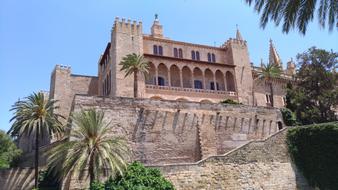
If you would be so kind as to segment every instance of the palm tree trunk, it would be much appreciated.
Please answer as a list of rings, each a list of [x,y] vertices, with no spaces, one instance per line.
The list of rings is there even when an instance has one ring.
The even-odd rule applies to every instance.
[[[89,162],[89,166],[88,171],[89,169],[88,173],[89,171],[89,176],[90,184],[89,182],[90,186],[95,180],[94,167],[94,160],[92,155]]]
[[[35,146],[35,187],[37,190],[38,186],[38,176],[39,170],[38,172],[39,162],[39,131],[40,130],[36,129],[36,137],[35,142],[36,140],[35,144],[36,148]]]
[[[138,72],[136,70],[134,73],[134,98],[137,98],[138,92],[138,77],[137,76]]]
[[[271,107],[274,107],[274,100],[273,95],[274,97],[273,91],[273,87],[272,82],[269,83],[270,87],[271,101]]]

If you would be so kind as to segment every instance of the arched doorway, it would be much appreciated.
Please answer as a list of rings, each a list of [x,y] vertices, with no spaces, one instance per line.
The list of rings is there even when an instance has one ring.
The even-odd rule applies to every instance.
[[[188,68],[190,67],[184,66],[182,70],[182,74],[183,88],[192,88],[192,73],[190,69]]]
[[[204,74],[205,80],[205,89],[214,90],[215,90],[215,87],[213,74],[211,70],[210,69],[206,69],[205,72],[205,76]]]
[[[193,72],[194,84],[194,88],[197,89],[202,89],[204,88],[203,83],[203,75],[201,69],[200,69],[196,67],[197,68],[194,68]]]
[[[145,77],[146,83],[147,84],[151,85],[155,85],[156,83],[155,79],[155,75],[156,69],[154,64],[150,62],[149,65],[149,71],[146,75]]]
[[[161,63],[160,65],[159,63],[158,70],[158,85],[161,86],[168,86],[168,69],[165,64]]]
[[[224,91],[225,91],[224,76],[224,74],[219,70],[217,70],[215,74],[216,82],[217,86],[217,90]]]
[[[179,68],[175,65],[172,65],[170,68],[170,74],[171,86],[176,87],[180,87],[180,72]]]

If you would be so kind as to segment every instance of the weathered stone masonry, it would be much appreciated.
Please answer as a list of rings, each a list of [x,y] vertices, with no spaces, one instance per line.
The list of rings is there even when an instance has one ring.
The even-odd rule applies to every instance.
[[[134,159],[139,160],[147,164],[161,164],[189,162],[195,162],[212,155],[220,155],[248,142],[255,139],[262,139],[278,131],[277,122],[281,122],[280,112],[276,109],[269,108],[232,105],[213,104],[192,102],[182,102],[163,100],[137,99],[127,98],[110,98],[80,95],[76,95],[73,104],[75,112],[92,107],[105,112],[105,118],[113,125],[120,125],[126,129],[126,135],[131,145],[134,152]]]
[[[264,140],[252,141],[236,149],[221,156],[212,156],[193,164],[183,164],[161,165],[152,166],[160,169],[169,180],[173,182],[177,190],[193,190],[197,189],[228,190],[241,190],[246,189],[254,190],[258,189],[277,190],[311,190],[304,177],[300,174],[292,163],[288,154],[285,141],[287,130],[284,130]]]

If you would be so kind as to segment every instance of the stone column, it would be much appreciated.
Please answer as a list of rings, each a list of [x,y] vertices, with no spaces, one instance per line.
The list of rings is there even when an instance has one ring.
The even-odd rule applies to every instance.
[[[192,79],[191,83],[193,83],[191,85],[193,89],[195,89],[194,82],[194,72],[192,70]]]
[[[158,68],[156,65],[155,72],[155,85],[158,85]]]
[[[227,91],[227,83],[226,78],[227,77],[223,76],[224,82],[224,91]]]
[[[182,70],[180,69],[179,73],[180,71],[180,87],[183,88],[183,83]]]
[[[170,68],[169,68],[167,73],[168,77],[168,86],[171,87],[171,81]]]
[[[203,81],[202,80],[203,84],[203,89],[206,90],[206,84],[205,77],[205,73],[203,71],[202,75]]]
[[[217,87],[216,78],[215,74],[213,72],[213,78],[214,86],[214,90],[217,91]]]

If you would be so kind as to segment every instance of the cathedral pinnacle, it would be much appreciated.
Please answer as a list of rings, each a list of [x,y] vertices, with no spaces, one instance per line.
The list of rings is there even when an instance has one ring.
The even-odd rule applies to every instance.
[[[276,49],[273,44],[273,42],[271,38],[270,40],[269,55],[269,63],[274,64],[281,66],[281,61]]]
[[[243,41],[243,39],[238,27],[238,25],[236,25],[237,30],[236,33],[236,39],[239,40]]]

